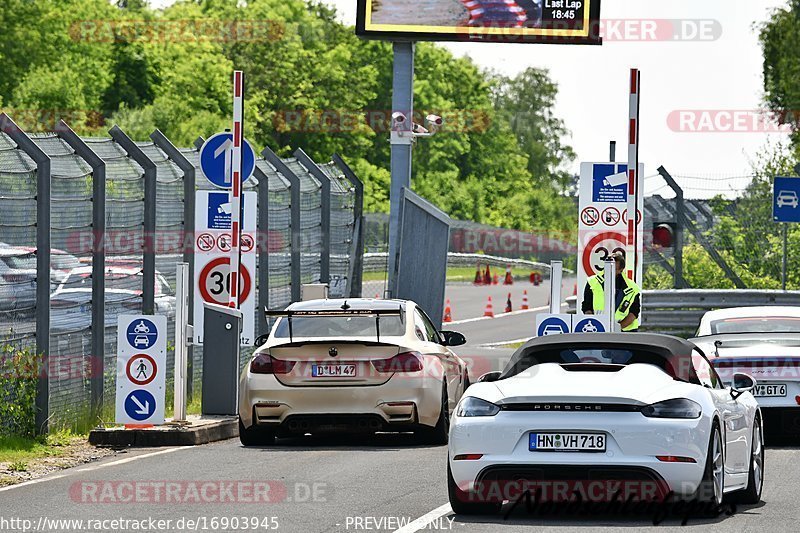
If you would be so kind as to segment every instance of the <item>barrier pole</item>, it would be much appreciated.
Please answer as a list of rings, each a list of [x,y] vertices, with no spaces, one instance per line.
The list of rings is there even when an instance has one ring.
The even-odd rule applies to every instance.
[[[242,166],[243,124],[243,99],[244,95],[243,78],[243,71],[236,70],[233,77],[233,142],[231,170],[232,174],[231,193],[231,239],[230,262],[230,294],[229,307],[239,309],[239,279],[240,265],[241,207]]]
[[[615,269],[616,267],[614,259],[607,259],[604,263],[604,270],[605,274],[604,283],[604,319],[607,332],[616,332],[617,326],[615,319],[615,290],[616,276]]]
[[[551,276],[550,299],[550,314],[560,314],[561,310],[562,279],[563,273],[563,265],[562,261],[554,261],[551,261]]]
[[[183,262],[177,264],[176,273],[176,300],[175,325],[174,384],[174,408],[173,421],[186,421],[187,365],[188,361],[187,353],[188,343],[188,319],[189,267],[188,263]]]

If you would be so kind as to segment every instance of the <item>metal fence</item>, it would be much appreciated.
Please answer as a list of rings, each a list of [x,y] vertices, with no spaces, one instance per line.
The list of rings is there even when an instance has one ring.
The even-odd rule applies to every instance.
[[[195,231],[194,190],[211,187],[200,178],[198,146],[177,149],[161,132],[155,131],[149,140],[132,140],[118,127],[111,128],[108,137],[81,138],[62,122],[54,133],[27,135],[5,114],[0,115],[0,346],[9,351],[28,350],[43,354],[45,369],[39,377],[37,426],[81,427],[113,421],[116,362],[117,318],[119,314],[154,313],[169,317],[167,380],[172,380],[176,262],[193,262]],[[292,158],[258,159],[254,179],[245,187],[258,192],[257,271],[256,281],[257,307],[282,308],[300,297],[300,283],[335,280],[335,290],[342,296],[360,296],[361,244],[357,244],[360,235],[363,186],[339,156],[319,166],[300,151]],[[199,384],[202,348],[196,346],[190,358],[190,383]],[[259,333],[266,331],[262,313],[256,312]]]

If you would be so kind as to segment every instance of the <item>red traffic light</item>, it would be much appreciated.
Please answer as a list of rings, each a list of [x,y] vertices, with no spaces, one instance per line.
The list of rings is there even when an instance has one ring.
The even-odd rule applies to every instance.
[[[653,244],[658,247],[667,248],[674,246],[674,231],[671,225],[667,224],[659,224],[653,228]]]

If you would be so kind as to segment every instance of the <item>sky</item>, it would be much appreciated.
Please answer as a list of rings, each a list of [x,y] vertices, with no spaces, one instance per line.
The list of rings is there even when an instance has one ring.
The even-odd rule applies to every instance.
[[[640,68],[642,80],[640,145],[640,161],[645,163],[645,175],[655,174],[655,169],[662,165],[676,175],[718,178],[750,174],[755,154],[767,144],[785,141],[789,137],[783,132],[757,133],[726,132],[698,133],[676,131],[666,122],[671,113],[684,110],[745,111],[757,110],[763,102],[762,55],[754,25],[767,20],[771,9],[786,6],[787,0],[603,0],[601,18],[606,19],[658,19],[713,20],[722,33],[716,41],[651,42],[607,41],[601,46],[577,46],[526,44],[451,43],[444,45],[455,54],[469,56],[481,67],[512,75],[532,66],[548,69],[560,89],[555,113],[564,120],[572,135],[569,141],[579,156],[571,169],[577,171],[580,161],[602,161],[608,159],[608,141],[617,140],[617,160],[627,160],[628,81],[630,67]],[[343,22],[355,24],[356,0],[326,0],[339,9]],[[686,125],[703,126],[702,118],[725,119],[727,114],[692,114],[695,119]],[[722,128],[729,128],[728,122],[720,122]]]

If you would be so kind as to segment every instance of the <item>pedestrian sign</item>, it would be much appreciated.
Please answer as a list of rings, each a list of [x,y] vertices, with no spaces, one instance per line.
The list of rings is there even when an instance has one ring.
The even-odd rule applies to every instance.
[[[784,177],[776,177],[774,181],[773,202],[773,218],[775,222],[795,223],[800,222],[800,178]]]
[[[232,189],[232,169],[233,137],[232,133],[216,133],[205,141],[200,150],[200,165],[202,173],[214,186],[225,189]],[[242,185],[253,175],[255,167],[255,153],[248,140],[243,140],[241,168],[242,172]]]
[[[116,422],[124,424],[163,424],[164,418],[166,360],[166,342],[167,320],[165,316],[153,315],[118,315],[118,321],[116,395]]]

